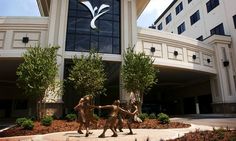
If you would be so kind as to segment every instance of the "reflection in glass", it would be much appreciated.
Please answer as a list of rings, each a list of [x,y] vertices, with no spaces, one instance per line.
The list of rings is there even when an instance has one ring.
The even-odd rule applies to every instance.
[[[99,8],[102,4],[106,4],[110,5],[109,11],[97,19],[95,23],[97,27],[95,30],[90,27],[91,19],[92,21],[92,16],[88,8],[76,0],[69,0],[68,22],[67,27],[66,47],[66,51],[71,51],[88,52],[92,48],[96,48],[99,52],[112,54],[120,54],[120,0],[89,0],[94,9],[95,5]]]
[[[99,52],[104,53],[111,53],[112,51],[112,38],[110,37],[100,37],[99,40]]]

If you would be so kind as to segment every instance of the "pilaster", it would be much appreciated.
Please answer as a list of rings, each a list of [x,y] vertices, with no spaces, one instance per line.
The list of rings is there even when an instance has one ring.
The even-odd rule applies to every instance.
[[[216,61],[217,75],[211,79],[211,84],[213,96],[213,108],[214,112],[220,113],[224,113],[226,112],[231,113],[236,112],[236,94],[234,78],[232,62],[233,61],[230,56],[229,45],[230,47],[231,41],[231,37],[226,36],[214,35],[212,36],[206,40],[207,43],[212,45],[214,48],[216,56]]]

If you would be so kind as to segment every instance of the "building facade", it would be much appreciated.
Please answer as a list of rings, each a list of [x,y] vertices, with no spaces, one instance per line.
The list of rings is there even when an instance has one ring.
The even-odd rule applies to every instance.
[[[17,66],[23,62],[22,55],[28,47],[40,44],[42,47],[50,45],[59,45],[60,47],[57,60],[59,71],[57,79],[62,81],[67,78],[69,68],[73,65],[71,59],[75,56],[79,57],[87,54],[90,49],[95,48],[99,53],[104,61],[105,69],[108,79],[106,86],[107,92],[107,96],[101,96],[96,98],[100,104],[107,104],[118,98],[123,102],[128,100],[129,96],[124,90],[120,76],[120,70],[123,60],[123,55],[126,49],[131,46],[135,46],[135,52],[144,52],[154,59],[154,65],[161,71],[158,75],[158,82],[144,98],[143,108],[144,112],[165,112],[169,114],[179,114],[210,113],[214,112],[221,113],[225,112],[229,113],[236,112],[236,102],[235,83],[233,76],[232,60],[229,56],[232,42],[232,38],[228,36],[213,35],[203,42],[183,36],[149,29],[138,28],[136,22],[138,17],[150,0],[88,0],[84,1],[72,0],[37,0],[42,17],[0,17],[0,105],[0,117],[18,117],[28,115],[34,115],[36,102],[22,96],[22,92],[16,87],[16,82],[17,78],[15,74]],[[63,97],[57,97],[51,102],[49,97],[44,99],[47,105],[47,112],[50,114],[62,115],[72,111],[74,106],[78,101],[79,97],[76,96],[76,91],[73,90],[73,86],[67,86],[65,91]],[[228,61],[228,65],[224,66],[223,61]],[[227,60],[223,57],[229,57]]]
[[[154,27],[158,30],[169,32],[193,38],[203,42],[208,43],[208,38],[214,35],[230,36],[232,40],[227,49],[221,48],[223,55],[222,62],[226,61],[225,65],[228,64],[229,57],[232,60],[231,65],[232,71],[227,71],[227,78],[228,84],[229,89],[233,89],[230,87],[235,87],[234,85],[230,85],[231,81],[236,82],[236,64],[236,60],[235,56],[236,52],[235,45],[236,47],[236,11],[233,5],[236,4],[234,0],[203,0],[199,1],[193,0],[174,0],[168,7],[157,19],[154,23]],[[228,93],[228,95],[231,95],[235,92],[233,90],[223,93]],[[228,99],[225,101],[230,101],[235,103],[232,97],[232,100]]]

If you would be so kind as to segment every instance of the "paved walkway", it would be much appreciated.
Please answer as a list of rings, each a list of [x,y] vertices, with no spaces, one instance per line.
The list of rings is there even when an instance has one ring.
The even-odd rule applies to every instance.
[[[172,121],[181,122],[192,124],[203,125],[205,125],[213,127],[218,127],[227,128],[227,127],[232,129],[236,129],[236,118],[172,118]]]
[[[124,132],[118,132],[118,137],[109,137],[113,134],[112,133],[109,129],[106,133],[106,138],[98,138],[98,137],[102,132],[102,130],[92,130],[93,134],[88,137],[84,137],[84,135],[79,135],[76,131],[62,132],[48,134],[42,135],[29,136],[17,137],[4,138],[0,138],[0,141],[136,141],[146,141],[148,137],[150,141],[158,141],[162,139],[164,140],[171,139],[172,139],[183,136],[184,134],[189,132],[193,132],[197,130],[213,130],[213,127],[217,127],[219,124],[220,126],[219,127],[235,127],[236,129],[236,118],[215,118],[201,119],[179,118],[174,118],[170,119],[173,121],[177,121],[187,123],[191,123],[191,125],[192,126],[188,128],[166,129],[135,129],[133,130],[135,134],[136,135],[126,135],[127,132],[128,134],[128,129],[124,129]]]
[[[39,135],[24,137],[18,137],[4,138],[0,139],[0,141],[6,140],[11,141],[62,141],[135,141],[137,138],[137,141],[146,141],[147,138],[149,138],[149,141],[158,141],[162,139],[164,140],[169,139],[173,139],[182,136],[186,133],[190,132],[191,131],[195,131],[199,129],[202,130],[212,130],[212,127],[206,126],[197,125],[191,124],[193,125],[189,128],[168,129],[135,129],[133,130],[135,134],[136,135],[126,135],[127,132],[128,134],[128,129],[124,129],[124,132],[118,132],[118,137],[109,137],[113,134],[112,133],[109,129],[106,133],[106,138],[99,138],[97,137],[101,134],[102,130],[90,130],[94,133],[88,137],[83,137],[85,136],[79,134],[75,131],[65,132],[61,132],[43,135]]]

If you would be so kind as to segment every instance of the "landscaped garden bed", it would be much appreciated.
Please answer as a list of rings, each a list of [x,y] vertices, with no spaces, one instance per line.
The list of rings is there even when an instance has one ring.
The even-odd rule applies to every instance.
[[[196,130],[195,132],[191,132],[184,135],[183,137],[171,140],[167,140],[170,141],[236,141],[236,130],[217,129],[216,131],[215,129],[212,131],[200,131]]]
[[[35,121],[34,124],[34,126],[32,130],[26,130],[21,127],[17,127],[17,126],[4,131],[5,132],[0,133],[0,137],[20,136],[28,135],[43,134],[51,133],[55,132],[70,131],[77,131],[78,127],[79,127],[79,123],[75,122],[76,121],[68,122],[65,120],[54,120],[50,126],[44,126],[40,123],[42,122]],[[134,128],[156,129],[178,128],[186,128],[191,126],[192,125],[176,122],[171,122],[167,124],[163,124],[161,123],[156,119],[146,119],[144,122],[140,123],[133,123],[132,126]],[[97,127],[94,125],[91,126],[91,129],[102,129],[105,124],[105,120],[103,119],[99,119],[98,122]],[[126,119],[124,123],[124,128],[127,128]]]

